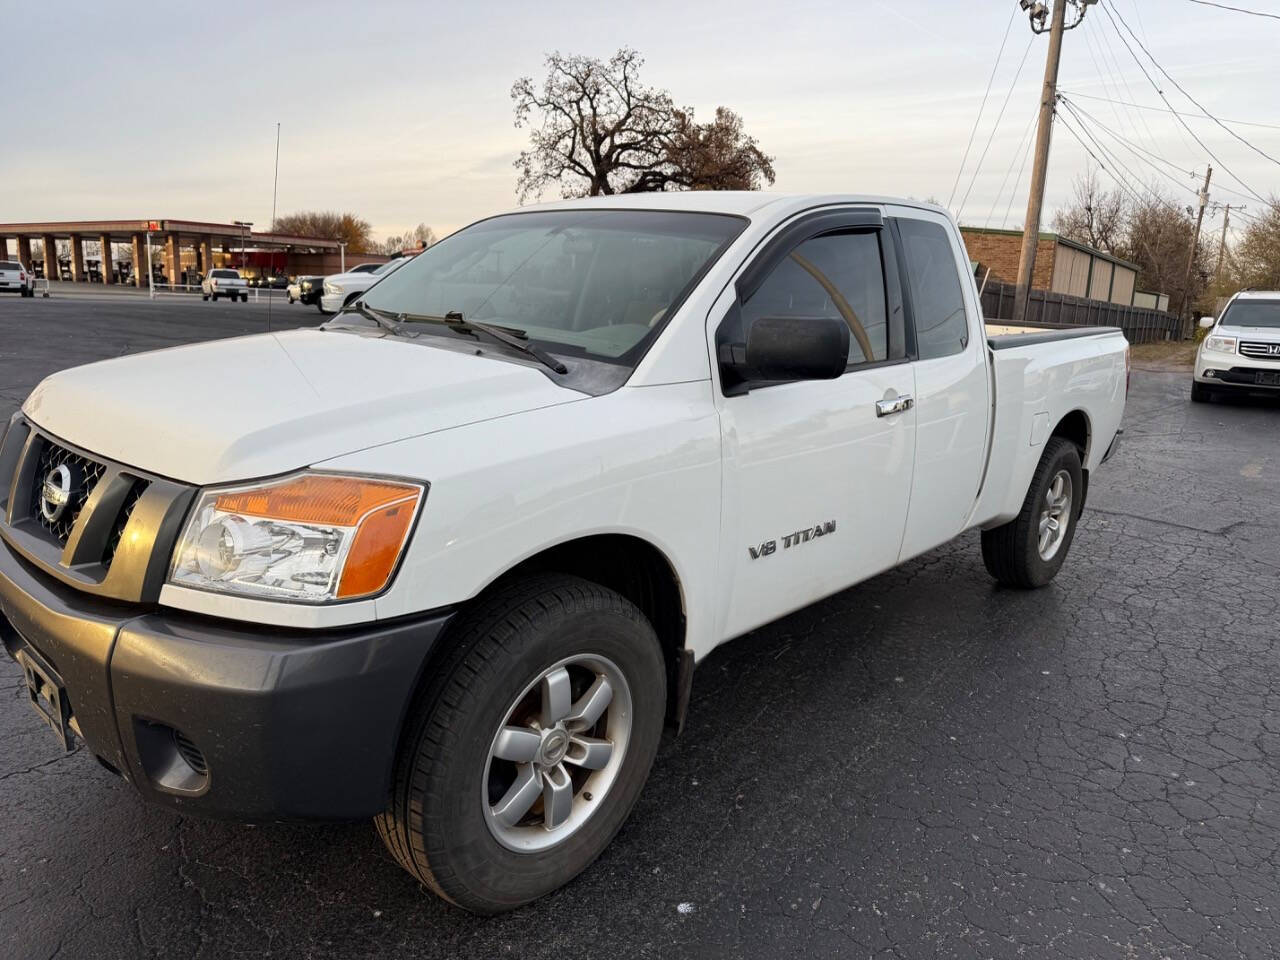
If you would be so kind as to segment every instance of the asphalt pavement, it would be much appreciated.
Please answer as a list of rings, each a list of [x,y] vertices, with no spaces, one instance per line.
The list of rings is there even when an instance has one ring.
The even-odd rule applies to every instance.
[[[480,920],[432,898],[391,861],[369,824],[243,824],[198,821],[149,807],[82,751],[64,757],[21,698],[18,668],[0,657],[0,956],[17,958],[204,957],[884,957],[1273,958],[1280,942],[1280,580],[1280,402],[1189,403],[1187,370],[1136,364],[1119,457],[1094,476],[1085,515],[1062,574],[1040,592],[999,590],[985,573],[973,534],[721,648],[698,667],[686,733],[666,743],[635,813],[600,861],[564,890],[509,916]],[[43,375],[78,362],[265,329],[266,305],[162,301],[11,300],[0,300],[0,414],[6,417]],[[276,326],[316,322],[315,309],[275,304]]]

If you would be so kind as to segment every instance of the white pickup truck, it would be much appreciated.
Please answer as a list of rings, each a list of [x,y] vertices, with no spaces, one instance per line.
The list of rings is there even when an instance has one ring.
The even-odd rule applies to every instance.
[[[202,299],[206,301],[211,300],[215,302],[221,297],[228,297],[234,302],[238,297],[241,302],[248,302],[248,283],[237,270],[226,268],[214,268],[201,282]]]
[[[0,260],[0,291],[11,291],[19,293],[23,297],[33,297],[34,277],[19,261]]]
[[[986,337],[961,236],[938,207],[872,197],[694,193],[600,198],[523,209],[466,227],[381,281],[322,328],[280,332],[124,357],[56,373],[31,392],[0,449],[0,633],[23,668],[31,700],[64,747],[76,738],[148,799],[186,813],[252,818],[372,818],[397,862],[441,896],[483,914],[524,904],[570,880],[603,850],[637,801],[665,727],[682,723],[696,664],[722,643],[980,527],[983,559],[994,579],[1017,588],[1045,585],[1064,563],[1092,476],[1114,449],[1127,391],[1127,344],[1118,330],[1099,328]]]

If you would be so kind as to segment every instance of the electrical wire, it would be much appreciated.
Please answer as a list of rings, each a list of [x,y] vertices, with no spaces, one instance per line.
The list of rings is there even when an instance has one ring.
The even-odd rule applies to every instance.
[[[1213,120],[1217,125],[1261,156],[1280,166],[1280,160],[1263,151],[1251,142],[1224,124],[1193,97],[1167,72],[1135,35],[1117,9],[1115,15],[1119,17],[1126,29],[1158,70],[1171,83],[1207,117]],[[1107,4],[1108,8],[1114,4]],[[1107,15],[1111,15],[1110,8]]]
[[[1028,140],[1021,167],[1020,167],[1018,176],[1014,184],[1002,223],[1007,225],[1011,213],[1012,207],[1016,199],[1022,178],[1026,171],[1031,155],[1034,142],[1034,137]]]
[[[1119,100],[1117,102],[1139,110],[1152,111],[1174,114],[1189,119],[1200,120],[1209,119],[1195,114],[1183,114],[1166,107]],[[1280,130],[1280,123],[1273,123],[1222,118],[1222,122],[1240,125]],[[1077,97],[1106,102],[1110,98],[1073,91],[1066,91]]]
[[[1015,5],[1011,10],[1009,19],[986,88],[965,149],[947,205],[949,209],[953,200],[971,149],[995,77],[1001,62],[1002,56],[1018,9]]]
[[[1133,59],[1143,73],[1145,77],[1161,98],[1169,107],[1171,112],[1177,117],[1181,126],[1187,130],[1195,141],[1201,146],[1226,174],[1230,176],[1239,183],[1255,198],[1264,203],[1268,202],[1236,174],[1194,133],[1168,101],[1163,91],[1151,76],[1142,62],[1123,35],[1119,31],[1119,26],[1115,23],[1115,19],[1110,9],[1111,4],[1098,4],[1111,21],[1113,27]]]
[[[1000,125],[1021,74],[1034,40],[1033,35],[1028,42],[993,127],[978,161],[965,194],[956,212],[957,220],[964,208],[975,184],[991,145]]]
[[[1195,193],[1194,189],[1170,174],[1164,169],[1156,165],[1154,161],[1162,163],[1184,176],[1193,177],[1197,175],[1193,170],[1184,169],[1160,155],[1150,152],[1113,130],[1063,94],[1060,99],[1076,116],[1077,121],[1084,125],[1086,119],[1121,144],[1139,160],[1150,166],[1158,173],[1168,178],[1179,186]]]
[[[1215,2],[1211,0],[1189,0],[1189,2],[1220,9],[1260,17],[1269,18],[1280,20],[1280,14],[1266,12],[1262,12]]]
[[[1035,124],[1039,112],[1038,107],[1036,111],[1032,114],[1028,123],[1011,156],[1009,165],[994,198],[992,207],[984,224],[984,229],[989,227],[1004,191],[1006,185],[1020,154],[1024,156],[1025,165],[1025,155],[1030,151],[1030,142],[1028,138]],[[1024,142],[1027,146],[1024,151]]]
[[[1182,210],[1176,204],[1161,195],[1154,189],[1142,183],[1141,179],[1110,150],[1098,141],[1079,117],[1071,109],[1069,104],[1063,104],[1089,140],[1109,163],[1110,167],[1096,154],[1086,146],[1088,152],[1114,179],[1123,180],[1130,193],[1142,203],[1142,198],[1129,181],[1119,176],[1116,170],[1122,170],[1130,180],[1137,182],[1152,201],[1175,210]],[[1073,134],[1078,135],[1073,128]]]

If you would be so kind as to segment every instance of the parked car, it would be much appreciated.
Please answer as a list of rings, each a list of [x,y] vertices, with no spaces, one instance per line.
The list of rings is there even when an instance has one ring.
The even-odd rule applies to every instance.
[[[391,271],[326,325],[121,357],[53,374],[36,387],[0,445],[0,476],[12,479],[0,528],[0,622],[6,649],[22,663],[28,695],[64,748],[75,738],[149,800],[191,814],[246,818],[373,818],[393,858],[430,889],[481,914],[509,910],[562,886],[599,856],[636,804],[666,725],[681,727],[696,665],[717,645],[930,550],[968,530],[981,530],[981,556],[995,581],[1023,589],[1048,584],[1067,558],[1091,478],[1115,449],[1126,395],[1128,347],[1119,329],[1094,327],[987,338],[959,229],[943,208],[904,200],[696,192],[567,201],[481,220]]]
[[[318,301],[322,291],[323,277],[312,275],[299,275],[286,287],[287,299],[289,303],[300,302],[307,304]]]
[[[1280,392],[1280,291],[1242,291],[1231,297],[1217,322],[1211,317],[1202,318],[1200,326],[1208,332],[1198,347],[1190,398],[1195,402],[1206,402],[1219,395],[1257,391],[1274,395]]]
[[[33,277],[25,267],[19,261],[9,260],[0,260],[0,291],[18,292],[22,297],[33,297]]]
[[[202,299],[206,301],[211,300],[215,302],[221,297],[228,297],[234,302],[237,298],[242,302],[248,302],[248,283],[236,270],[227,268],[215,268],[201,281]]]
[[[400,257],[378,265],[362,264],[345,273],[326,277],[323,284],[323,293],[320,302],[321,313],[331,314],[351,303],[361,294],[384,277],[396,271],[413,258],[407,257]]]

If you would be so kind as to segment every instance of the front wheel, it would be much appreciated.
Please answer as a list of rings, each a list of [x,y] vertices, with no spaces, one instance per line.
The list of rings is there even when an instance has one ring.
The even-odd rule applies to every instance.
[[[1201,403],[1205,403],[1211,401],[1213,394],[1209,387],[1193,379],[1192,384],[1190,397],[1192,402]]]
[[[1078,447],[1059,436],[1050,439],[1035,471],[1021,510],[1016,518],[998,527],[983,531],[981,536],[983,560],[988,572],[999,582],[1007,586],[1027,589],[1043,586],[1051,581],[1062,565],[1071,545],[1082,504],[1083,478]]]
[[[661,735],[666,701],[664,660],[653,628],[635,606],[611,590],[573,576],[543,575],[497,589],[450,630],[448,652],[431,674],[407,722],[386,813],[377,818],[377,828],[389,851],[409,873],[442,897],[473,912],[491,914],[517,908],[564,885],[592,863],[607,846],[632,809],[647,778]]]

